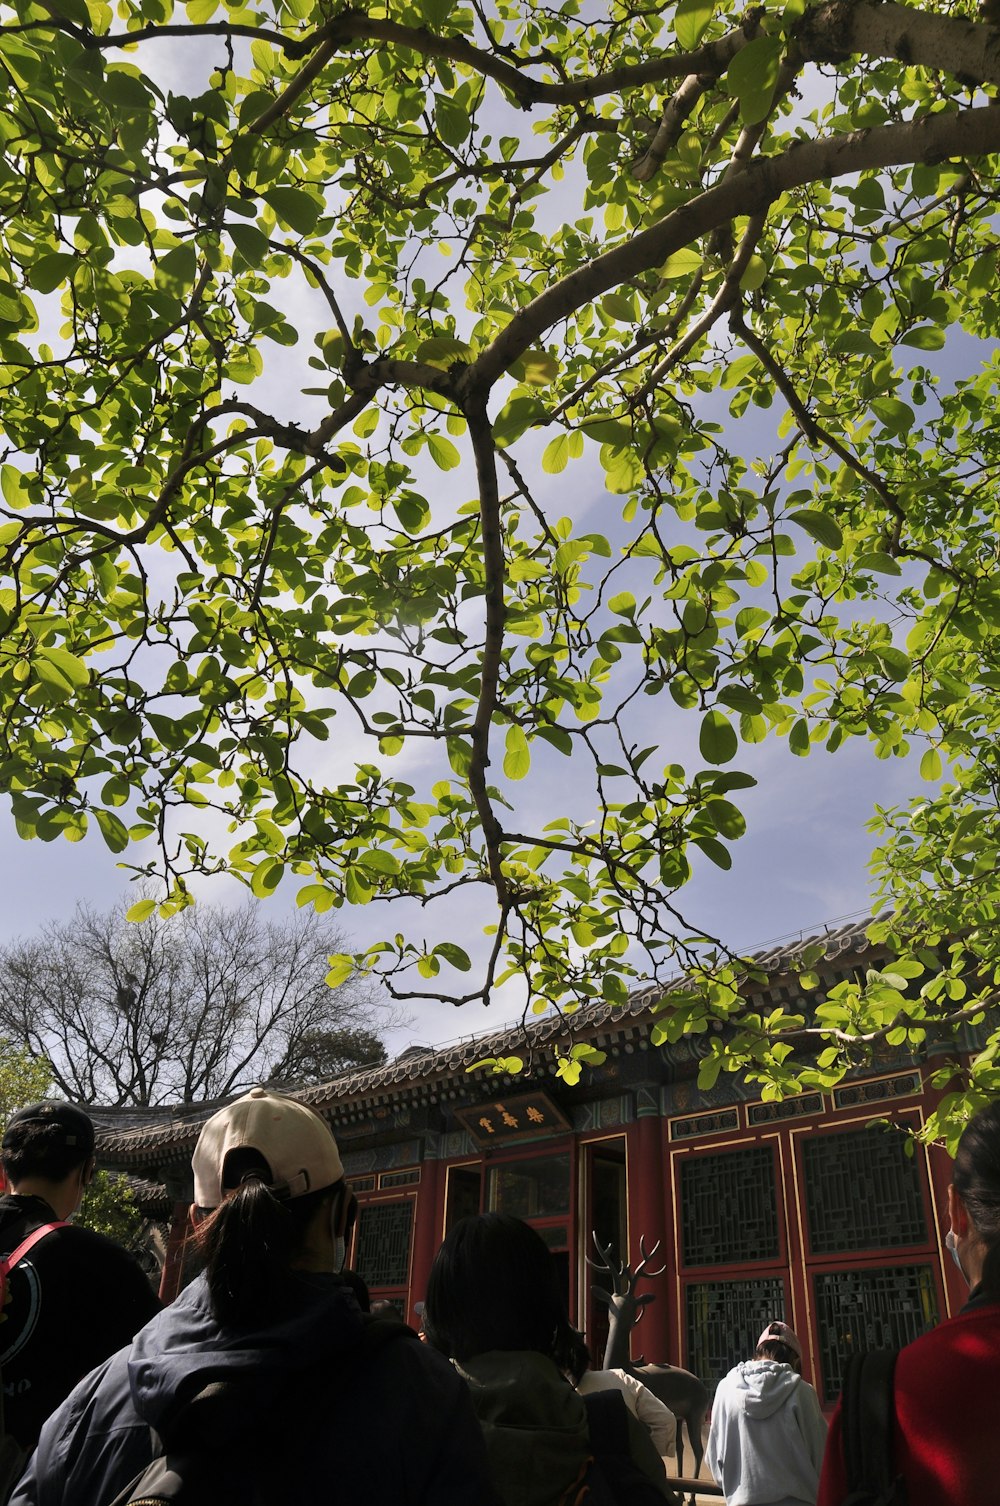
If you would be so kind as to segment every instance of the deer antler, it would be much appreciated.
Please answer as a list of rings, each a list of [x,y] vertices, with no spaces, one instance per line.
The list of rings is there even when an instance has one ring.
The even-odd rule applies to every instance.
[[[640,1251],[642,1258],[634,1273],[633,1283],[643,1276],[650,1280],[664,1273],[666,1269],[666,1261],[658,1270],[650,1271],[646,1269],[649,1262],[654,1258],[660,1247],[661,1242],[659,1239],[648,1253],[645,1248],[644,1236],[640,1236]]]
[[[613,1244],[609,1241],[606,1246],[601,1244],[596,1231],[592,1231],[592,1238],[598,1252],[603,1258],[602,1262],[595,1261],[588,1256],[585,1257],[588,1263],[596,1270],[603,1270],[617,1278],[622,1275],[624,1268],[620,1261],[613,1261]]]

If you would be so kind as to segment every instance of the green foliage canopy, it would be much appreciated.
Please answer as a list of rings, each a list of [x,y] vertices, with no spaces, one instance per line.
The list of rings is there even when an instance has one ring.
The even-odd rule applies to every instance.
[[[996,223],[1000,34],[967,3],[936,9],[859,1],[653,6],[498,0],[490,7],[410,0],[351,9],[331,0],[117,0],[25,0],[2,6],[0,49],[9,105],[0,125],[0,385],[3,407],[0,778],[21,835],[78,840],[93,823],[116,853],[154,838],[175,909],[191,872],[228,867],[262,897],[291,882],[316,909],[409,897],[428,907],[477,884],[495,899],[495,944],[484,972],[453,988],[455,1001],[487,996],[510,973],[525,976],[531,1009],[625,997],[633,978],[709,966],[713,988],[667,1003],[664,1029],[703,1029],[712,1015],[736,1026],[725,1055],[787,1088],[803,1019],[748,1019],[737,988],[743,965],[676,908],[693,847],[723,868],[742,829],[740,746],[778,738],[797,756],[867,737],[884,758],[921,750],[930,794],[915,810],[882,814],[884,891],[897,905],[891,937],[921,967],[942,934],[961,937],[941,985],[826,1001],[826,1081],[870,1038],[974,1021],[995,988],[997,577]],[[461,946],[398,935],[367,954],[400,997],[438,997],[471,963]],[[680,715],[696,725],[701,767],[669,761],[660,743]],[[591,782],[587,810],[556,797],[563,758]],[[531,822],[524,791],[542,779],[549,820]],[[600,491],[599,532],[566,499]],[[992,1085],[992,1055],[976,1066],[978,1088]]]

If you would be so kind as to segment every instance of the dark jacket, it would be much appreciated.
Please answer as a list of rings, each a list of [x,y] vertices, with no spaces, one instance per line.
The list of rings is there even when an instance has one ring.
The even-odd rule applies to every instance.
[[[138,1263],[117,1244],[92,1231],[71,1225],[49,1232],[9,1273],[6,1305],[0,1323],[0,1365],[3,1377],[5,1426],[24,1450],[35,1447],[43,1421],[62,1403],[79,1380],[130,1340],[161,1307]],[[10,1194],[0,1197],[0,1253],[11,1254],[30,1232],[57,1218],[42,1198]]]
[[[415,1340],[405,1338],[371,1347],[362,1340],[363,1321],[352,1294],[335,1276],[297,1277],[282,1321],[253,1328],[221,1328],[212,1314],[205,1278],[199,1277],[126,1348],[86,1378],[44,1427],[36,1453],[11,1501],[18,1506],[99,1506],[113,1499],[153,1457],[149,1430],[168,1431],[184,1404],[209,1384],[224,1381],[237,1388],[243,1401],[232,1435],[218,1437],[218,1447],[231,1461],[255,1460],[262,1472],[276,1464],[283,1485],[276,1500],[350,1501],[359,1506],[499,1506],[489,1480],[484,1444],[465,1386],[446,1361]]]

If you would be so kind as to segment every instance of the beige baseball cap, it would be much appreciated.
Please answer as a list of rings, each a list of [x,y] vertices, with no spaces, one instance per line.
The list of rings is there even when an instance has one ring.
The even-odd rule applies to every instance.
[[[758,1348],[766,1342],[780,1342],[790,1349],[801,1361],[802,1357],[802,1349],[801,1344],[797,1336],[790,1326],[779,1320],[772,1320],[761,1334],[757,1344]]]
[[[271,1170],[271,1187],[278,1195],[292,1198],[326,1188],[343,1179],[343,1167],[337,1145],[327,1124],[314,1110],[298,1101],[257,1086],[215,1114],[204,1124],[192,1157],[195,1203],[202,1208],[216,1208],[224,1199],[223,1175],[227,1155],[236,1149],[252,1149],[265,1159]]]

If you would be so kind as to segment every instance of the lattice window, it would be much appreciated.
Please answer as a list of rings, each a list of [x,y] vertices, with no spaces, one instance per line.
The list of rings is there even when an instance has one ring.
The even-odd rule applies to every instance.
[[[764,1277],[750,1280],[688,1283],[686,1290],[687,1365],[712,1390],[735,1364],[752,1356],[759,1336],[768,1322],[785,1317],[785,1291],[781,1277]]]
[[[938,1303],[930,1264],[817,1274],[813,1277],[824,1401],[833,1402],[839,1394],[849,1355],[874,1349],[903,1347],[938,1322]]]
[[[814,1136],[803,1141],[803,1161],[806,1209],[813,1255],[891,1248],[925,1243],[928,1237],[918,1161],[906,1155],[904,1135],[873,1129]]]
[[[566,1153],[553,1156],[525,1159],[494,1168],[490,1171],[489,1206],[492,1211],[501,1211],[523,1219],[554,1216],[568,1213],[570,1205],[570,1157]]]
[[[356,1268],[370,1288],[404,1286],[408,1280],[410,1243],[414,1201],[408,1200],[364,1205],[359,1209]]]
[[[736,1264],[779,1257],[778,1216],[772,1148],[766,1146],[691,1157],[681,1164],[681,1217],[683,1260],[685,1266]]]

